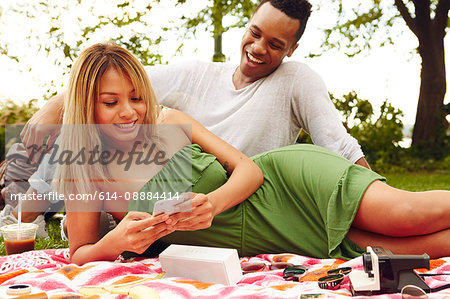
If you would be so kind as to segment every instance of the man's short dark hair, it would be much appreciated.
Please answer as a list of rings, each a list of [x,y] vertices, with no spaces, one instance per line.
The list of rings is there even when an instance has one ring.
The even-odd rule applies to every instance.
[[[303,34],[306,26],[307,21],[311,13],[311,4],[306,0],[262,0],[257,7],[254,12],[255,13],[263,4],[268,2],[274,7],[280,10],[291,18],[299,20],[300,24],[298,29],[296,33],[296,39],[294,44],[297,43]]]

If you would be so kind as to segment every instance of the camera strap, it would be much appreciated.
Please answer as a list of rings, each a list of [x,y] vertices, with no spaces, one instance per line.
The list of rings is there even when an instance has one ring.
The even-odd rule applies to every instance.
[[[444,273],[422,273],[418,274],[420,277],[425,278],[423,277],[439,276],[450,275],[450,273],[446,272]],[[450,284],[446,284],[441,286],[433,288],[430,288],[430,292],[436,292],[440,291],[444,289],[450,288]]]
[[[430,288],[430,292],[437,292],[445,289],[450,288],[450,284],[446,284],[438,287],[432,288]]]

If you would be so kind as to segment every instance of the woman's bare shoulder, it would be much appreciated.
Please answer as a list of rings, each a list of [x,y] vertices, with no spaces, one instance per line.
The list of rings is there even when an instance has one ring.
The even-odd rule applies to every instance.
[[[181,111],[174,109],[165,109],[163,110],[162,110],[157,120],[158,125],[159,124],[188,124],[192,123],[193,119],[188,115]]]
[[[192,136],[192,122],[189,121],[190,117],[186,114],[178,110],[172,109],[166,109],[161,112],[157,120],[159,136],[160,140],[168,147],[172,147],[177,151],[182,147],[191,144]]]

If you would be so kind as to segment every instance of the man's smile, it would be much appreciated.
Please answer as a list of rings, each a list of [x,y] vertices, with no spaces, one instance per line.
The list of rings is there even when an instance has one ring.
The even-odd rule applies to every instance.
[[[247,57],[248,57],[250,61],[260,64],[264,63],[264,61],[257,58],[248,52],[247,53]]]

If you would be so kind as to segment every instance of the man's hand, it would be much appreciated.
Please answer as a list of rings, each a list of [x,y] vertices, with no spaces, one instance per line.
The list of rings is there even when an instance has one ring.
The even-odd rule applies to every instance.
[[[46,146],[47,152],[53,145],[60,132],[60,124],[62,123],[62,119],[64,99],[64,93],[53,97],[37,112],[33,116],[27,123],[23,129],[20,135],[21,138],[28,155],[33,163],[37,162],[35,158],[41,156],[44,149],[43,146],[44,139],[48,136]]]
[[[185,203],[192,205],[192,212],[182,212],[171,215],[169,219],[173,219],[176,230],[190,231],[208,228],[211,226],[214,216],[213,210],[213,206],[211,202],[205,194],[200,194],[192,193],[193,198],[191,202],[189,201]]]

